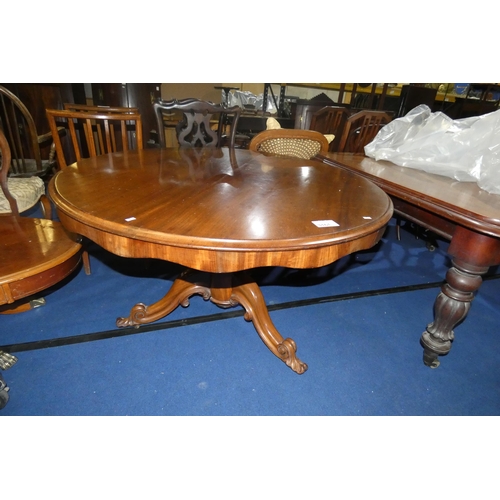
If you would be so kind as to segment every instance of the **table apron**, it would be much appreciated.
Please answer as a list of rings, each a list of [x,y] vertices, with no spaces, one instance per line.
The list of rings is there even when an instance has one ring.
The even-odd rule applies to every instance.
[[[377,230],[352,240],[338,243],[327,243],[323,246],[317,246],[308,248],[275,250],[258,249],[252,250],[232,250],[204,248],[193,248],[145,241],[114,234],[85,224],[67,215],[59,209],[58,214],[61,221],[67,230],[88,238],[107,250],[122,257],[139,258],[153,258],[176,263],[189,268],[206,272],[217,273],[227,273],[262,267],[274,266],[298,269],[315,268],[330,264],[351,253],[373,247],[381,238],[386,228],[385,225]]]
[[[393,202],[395,214],[404,218],[434,232],[439,235],[448,240],[451,240],[455,231],[457,224],[430,211],[401,199],[391,195],[390,196]]]

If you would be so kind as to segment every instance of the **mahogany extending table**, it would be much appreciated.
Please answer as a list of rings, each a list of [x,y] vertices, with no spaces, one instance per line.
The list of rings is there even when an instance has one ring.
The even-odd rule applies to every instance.
[[[259,286],[246,271],[262,266],[280,266],[292,268],[313,268],[327,265],[353,252],[371,247],[379,241],[393,213],[392,201],[378,186],[360,176],[319,161],[267,156],[246,150],[205,148],[201,149],[160,148],[116,153],[80,160],[61,171],[50,181],[49,192],[62,223],[69,231],[85,236],[111,252],[124,257],[161,259],[182,265],[187,269],[173,283],[166,295],[152,305],[136,304],[128,316],[116,319],[119,327],[150,323],[166,316],[179,305],[188,306],[190,295],[197,294],[223,308],[241,305],[245,310],[245,319],[252,322],[265,345],[295,372],[303,373],[308,366],[296,357],[296,343],[291,339],[282,337],[272,322]]]
[[[433,368],[439,366],[439,356],[445,355],[450,351],[454,335],[453,329],[466,318],[475,294],[482,282],[482,277],[491,267],[500,264],[500,196],[483,191],[473,182],[458,182],[451,178],[397,165],[387,161],[377,161],[359,154],[345,153],[329,153],[320,157],[327,164],[345,169],[369,179],[383,189],[392,199],[395,213],[406,219],[432,231],[450,241],[448,252],[452,258],[452,265],[446,275],[446,279],[434,304],[434,318],[421,336],[421,343],[424,349],[424,363]]]

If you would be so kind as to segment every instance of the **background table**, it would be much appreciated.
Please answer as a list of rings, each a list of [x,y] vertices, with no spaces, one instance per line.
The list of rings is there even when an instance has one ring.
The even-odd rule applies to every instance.
[[[392,197],[395,213],[451,241],[448,252],[452,257],[452,265],[434,305],[434,321],[428,325],[421,338],[424,349],[424,363],[434,368],[439,365],[438,356],[447,354],[450,350],[454,335],[453,328],[463,321],[467,315],[475,293],[483,282],[481,277],[492,266],[500,264],[500,196],[483,191],[473,182],[459,182],[450,178],[396,165],[386,161],[378,161],[364,156],[347,153],[330,153],[321,157],[325,163],[338,166],[361,175],[375,183]]]

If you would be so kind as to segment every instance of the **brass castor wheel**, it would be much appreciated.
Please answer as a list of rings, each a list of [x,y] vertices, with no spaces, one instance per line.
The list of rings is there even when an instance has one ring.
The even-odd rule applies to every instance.
[[[433,369],[437,368],[440,364],[440,362],[437,354],[424,350],[423,359],[424,364],[432,369]]]

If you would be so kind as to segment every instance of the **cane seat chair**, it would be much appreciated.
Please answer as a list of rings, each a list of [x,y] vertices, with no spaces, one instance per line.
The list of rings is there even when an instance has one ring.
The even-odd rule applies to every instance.
[[[284,156],[295,157],[305,159],[310,159],[320,153],[327,153],[329,145],[327,138],[322,134],[316,131],[311,130],[291,129],[272,129],[261,132],[252,138],[249,145],[250,150],[276,156]]]
[[[180,147],[218,147],[227,146],[231,148],[235,147],[236,132],[241,112],[241,108],[237,106],[229,107],[222,104],[217,104],[193,98],[166,101],[157,98],[153,106],[157,120],[159,143],[161,147],[166,147],[165,126],[164,120],[176,115],[179,120],[175,126],[177,140]]]
[[[355,113],[348,117],[340,140],[339,149],[340,152],[360,153],[364,153],[364,147],[373,140],[381,128],[392,120],[392,116],[389,113],[381,111],[366,110]]]
[[[80,111],[46,109],[46,113],[54,140],[59,168],[64,169],[69,164],[80,159],[105,154],[133,149],[143,149],[142,121],[140,113],[134,112],[94,112],[90,110]],[[65,152],[61,138],[58,133],[58,126],[67,127],[71,145],[69,152]],[[85,249],[82,256],[86,274],[91,274],[90,262],[88,253]]]

